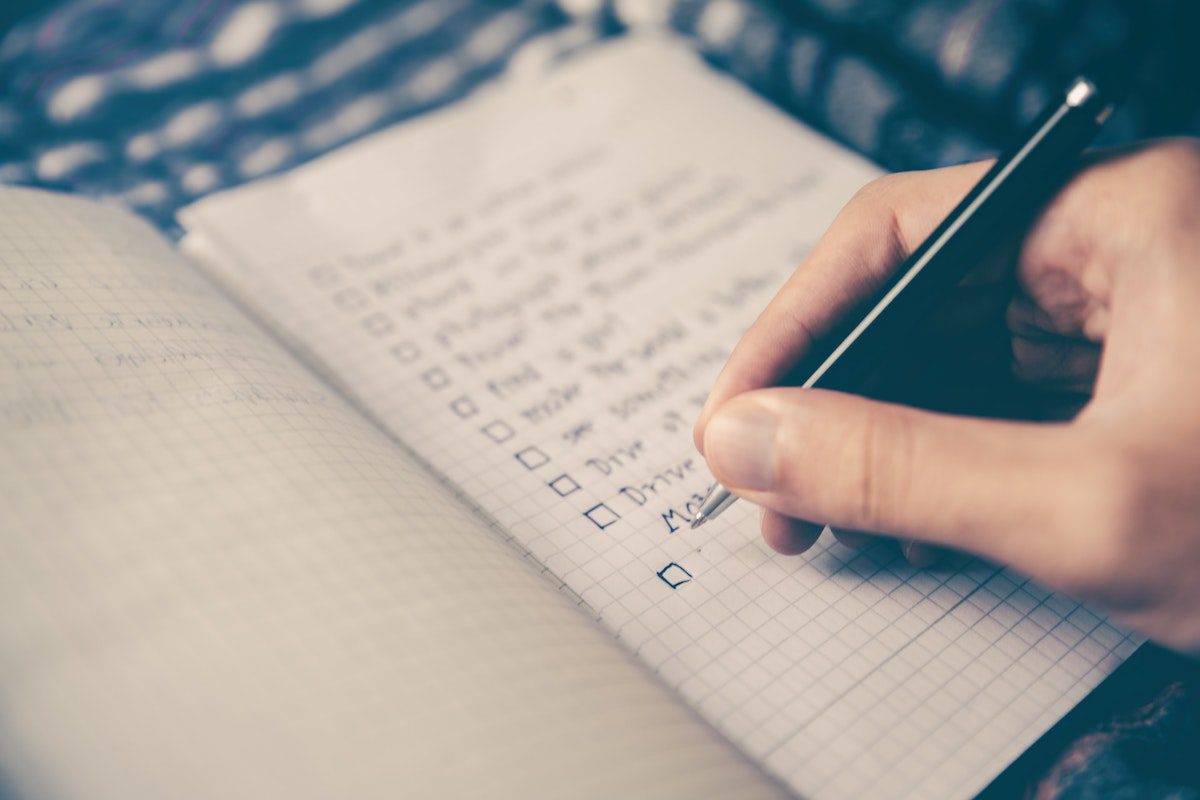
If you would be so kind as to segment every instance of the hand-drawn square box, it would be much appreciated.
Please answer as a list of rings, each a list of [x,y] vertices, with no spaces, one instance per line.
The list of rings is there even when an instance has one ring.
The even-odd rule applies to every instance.
[[[655,574],[672,589],[676,589],[681,585],[690,581],[694,577],[687,569],[674,562],[671,562]]]
[[[515,457],[526,469],[533,470],[544,465],[550,461],[550,457],[536,446],[530,446],[516,453]]]
[[[475,403],[468,396],[462,396],[450,402],[450,409],[460,418],[465,419],[474,416],[479,410]]]
[[[584,516],[601,530],[605,529],[620,519],[619,515],[605,504],[601,503],[590,508],[584,512]]]
[[[481,428],[481,431],[490,438],[493,442],[502,443],[512,438],[516,434],[510,425],[501,420],[496,420]]]
[[[581,489],[579,484],[568,474],[563,474],[549,481],[547,485],[557,493],[561,497],[565,497]]]
[[[343,311],[352,312],[360,310],[366,307],[367,303],[367,296],[358,289],[350,288],[335,293],[332,297],[334,304]]]
[[[449,385],[451,381],[445,370],[439,367],[435,367],[422,373],[421,377],[425,384],[432,390],[437,391],[442,389]]]
[[[406,364],[411,363],[419,358],[420,354],[420,349],[412,342],[403,342],[390,347],[390,352],[397,361],[402,364]]]
[[[385,314],[377,312],[368,316],[362,321],[362,325],[365,330],[372,335],[378,337],[383,337],[394,330],[394,325],[391,319]]]

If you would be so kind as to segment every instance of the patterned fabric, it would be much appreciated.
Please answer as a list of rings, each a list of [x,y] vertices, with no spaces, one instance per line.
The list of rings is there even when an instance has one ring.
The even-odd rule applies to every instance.
[[[503,69],[519,46],[567,23],[548,3],[501,2],[477,5],[460,0],[388,3],[359,0],[206,0],[139,2],[85,0],[68,4],[13,29],[0,48],[0,66],[10,91],[0,110],[0,133],[6,141],[1,181],[38,184],[119,200],[166,226],[177,207],[209,192],[287,168],[376,129],[454,99]]]
[[[978,157],[1010,142],[1019,129],[1082,64],[1114,51],[1138,66],[1141,90],[1106,131],[1109,141],[1198,128],[1200,65],[1180,33],[1200,18],[1191,0],[1124,3],[1114,0],[812,0],[791,3],[742,0],[265,0],[73,0],[52,5],[15,26],[0,43],[0,182],[34,184],[118,200],[169,229],[175,209],[206,193],[293,166],[358,137],[460,97],[482,82],[505,72],[541,69],[561,54],[629,28],[667,27],[692,38],[700,50],[773,101],[891,169],[925,168]]]
[[[1200,765],[1194,757],[1195,743],[1200,740],[1200,694],[1187,681],[1170,682],[1151,702],[1119,716],[1081,737],[1068,748],[1030,794],[1035,797],[1068,800],[1087,798],[1171,798],[1175,800],[1197,800],[1200,796]],[[1191,752],[1179,745],[1192,742]]]
[[[786,110],[891,169],[925,168],[975,158],[1001,148],[1082,67],[1098,59],[1121,62],[1136,79],[1134,93],[1104,131],[1109,144],[1154,135],[1200,131],[1200,50],[1192,44],[1200,25],[1200,3],[1190,0],[583,0],[70,0],[55,3],[7,0],[0,22],[0,87],[0,182],[38,185],[119,202],[138,211],[170,233],[176,208],[208,193],[294,166],[364,135],[459,98],[489,79],[542,70],[563,55],[629,29],[669,28],[690,38],[707,57]],[[1193,677],[1178,682],[1135,716],[1101,727],[1069,749],[1037,790],[1038,796],[1198,796],[1194,786],[1200,680]]]

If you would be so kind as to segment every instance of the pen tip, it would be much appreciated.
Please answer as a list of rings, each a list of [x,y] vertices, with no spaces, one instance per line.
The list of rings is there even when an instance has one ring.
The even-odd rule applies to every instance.
[[[693,520],[690,525],[690,529],[694,529],[698,528],[704,524],[707,520],[708,516],[700,512]]]

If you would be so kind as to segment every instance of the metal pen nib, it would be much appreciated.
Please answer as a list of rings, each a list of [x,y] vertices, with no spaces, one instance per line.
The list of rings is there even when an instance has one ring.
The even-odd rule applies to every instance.
[[[690,526],[691,529],[696,529],[706,522],[718,516],[736,500],[736,496],[717,483],[712,486],[703,500]]]

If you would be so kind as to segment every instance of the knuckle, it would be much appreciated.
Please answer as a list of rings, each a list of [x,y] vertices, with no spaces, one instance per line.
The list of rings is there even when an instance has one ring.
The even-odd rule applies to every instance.
[[[844,467],[848,521],[862,530],[877,532],[892,532],[905,496],[906,476],[911,475],[912,449],[911,430],[900,414],[883,420],[880,415],[871,414],[866,416],[848,443],[846,455],[847,463]]]
[[[860,189],[838,216],[837,224],[853,231],[859,241],[870,242],[881,246],[869,251],[884,254],[880,261],[846,266],[850,269],[857,267],[865,281],[871,282],[879,271],[889,269],[904,258],[912,248],[907,241],[900,216],[907,201],[906,196],[914,179],[914,174],[896,173],[877,178]]]
[[[895,202],[898,195],[902,194],[912,177],[909,173],[893,173],[876,178],[863,186],[852,196],[843,213],[857,220],[891,216]]]
[[[1183,173],[1182,178],[1193,177],[1200,172],[1200,139],[1190,138],[1176,138],[1167,140],[1158,145],[1155,149],[1161,158],[1164,168],[1169,169],[1175,174]]]
[[[794,347],[801,352],[807,351],[816,344],[820,337],[820,331],[815,328],[812,321],[813,314],[810,309],[796,306],[788,306],[781,309],[781,321],[784,329],[794,342]]]
[[[864,185],[856,192],[851,201],[853,203],[873,203],[886,196],[894,189],[898,181],[902,180],[902,173],[891,173],[875,178]]]
[[[1141,179],[1154,188],[1161,201],[1173,207],[1189,204],[1195,200],[1200,190],[1200,140],[1178,138],[1163,141],[1150,146],[1140,154],[1138,169]]]

